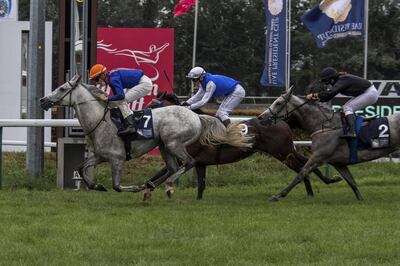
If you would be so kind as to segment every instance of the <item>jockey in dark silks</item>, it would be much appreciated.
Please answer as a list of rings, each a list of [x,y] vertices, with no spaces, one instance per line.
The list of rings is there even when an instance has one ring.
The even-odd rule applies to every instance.
[[[95,83],[100,84],[102,83],[108,85],[112,89],[113,95],[109,97],[104,96],[103,100],[109,102],[110,107],[118,107],[120,110],[124,119],[125,129],[118,132],[118,136],[122,136],[136,133],[137,127],[132,111],[129,107],[128,104],[143,97],[151,92],[152,88],[152,81],[146,76],[144,74],[142,70],[121,68],[112,70],[108,72],[107,71],[106,67],[100,64],[96,64],[91,68],[89,79]],[[128,89],[126,93],[124,93],[124,88]]]
[[[186,77],[192,80],[194,87],[198,89],[197,93],[181,105],[187,105],[192,110],[198,109],[204,105],[213,97],[222,99],[222,101],[216,115],[223,123],[226,127],[230,122],[229,114],[237,107],[245,96],[245,91],[240,82],[228,77],[221,75],[215,75],[208,73],[201,67],[194,67],[188,74]]]
[[[337,72],[333,67],[328,67],[323,69],[320,75],[321,81],[327,85],[331,85],[327,90],[317,93],[312,93],[307,95],[307,100],[318,100],[322,102],[326,102],[330,100],[340,93],[347,96],[351,96],[353,97],[342,106],[348,126],[348,133],[342,136],[344,138],[356,138],[355,129],[355,119],[354,112],[373,104],[378,100],[379,95],[377,90],[371,82],[363,78],[342,72]]]

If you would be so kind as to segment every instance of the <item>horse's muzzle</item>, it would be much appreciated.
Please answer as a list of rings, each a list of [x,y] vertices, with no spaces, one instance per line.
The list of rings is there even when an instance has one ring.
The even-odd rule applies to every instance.
[[[44,97],[40,99],[40,104],[41,108],[47,111],[47,110],[53,106],[54,106],[54,102],[52,102],[49,98],[45,97]]]

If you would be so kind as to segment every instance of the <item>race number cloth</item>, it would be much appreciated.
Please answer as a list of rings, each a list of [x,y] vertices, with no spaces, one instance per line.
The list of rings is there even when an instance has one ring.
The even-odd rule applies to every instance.
[[[143,138],[148,139],[153,139],[154,137],[153,123],[152,116],[152,110],[148,108],[147,109],[140,111],[134,111],[133,114],[135,120],[138,121],[138,125],[137,130],[138,134]],[[111,116],[111,118],[118,130],[119,131],[123,130],[124,126],[121,118],[122,116],[120,111],[118,108],[114,108],[110,110]]]
[[[138,133],[147,139],[152,139],[154,136],[153,124],[152,115],[152,110],[149,108],[145,109],[143,112],[142,118],[141,116],[138,126]]]
[[[350,157],[349,159],[350,163],[357,163],[358,161],[357,151],[367,149],[376,149],[385,148],[389,147],[390,143],[390,129],[388,123],[387,117],[376,118],[369,120],[365,121],[362,116],[357,116],[355,126],[356,124],[356,130],[357,138],[352,140],[348,140],[348,144],[350,151]]]

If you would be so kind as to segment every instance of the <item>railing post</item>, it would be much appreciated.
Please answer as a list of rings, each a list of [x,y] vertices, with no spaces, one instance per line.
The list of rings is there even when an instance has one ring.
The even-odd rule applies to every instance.
[[[3,127],[0,127],[0,189],[2,189],[2,139]]]

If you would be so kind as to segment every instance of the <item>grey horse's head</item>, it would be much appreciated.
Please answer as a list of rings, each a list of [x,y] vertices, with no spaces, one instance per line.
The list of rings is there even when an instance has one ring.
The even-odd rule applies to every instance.
[[[72,91],[79,83],[81,77],[80,75],[76,75],[69,81],[68,81],[57,88],[50,94],[40,99],[40,104],[42,109],[47,110],[52,107],[56,105],[68,105],[70,104],[68,95],[70,95]]]
[[[280,118],[284,118],[290,111],[290,107],[288,105],[292,97],[293,91],[293,86],[291,86],[285,93],[280,96],[261,114],[258,117],[259,120],[268,120]]]

